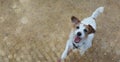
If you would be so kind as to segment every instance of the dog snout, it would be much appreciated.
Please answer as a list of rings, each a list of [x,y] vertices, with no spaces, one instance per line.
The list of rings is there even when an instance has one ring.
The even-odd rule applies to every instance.
[[[77,36],[81,36],[81,32],[79,32],[78,31]]]

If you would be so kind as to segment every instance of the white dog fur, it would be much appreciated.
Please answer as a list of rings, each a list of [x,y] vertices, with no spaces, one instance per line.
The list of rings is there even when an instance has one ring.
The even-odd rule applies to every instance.
[[[81,21],[76,17],[74,16],[71,17],[71,21],[72,21],[74,27],[71,32],[69,36],[69,39],[67,41],[66,47],[63,53],[62,52],[61,60],[64,60],[68,54],[71,49],[76,49],[74,48],[79,49],[80,55],[82,55],[86,52],[84,51],[88,51],[86,50],[92,46],[92,40],[93,40],[96,28],[96,24],[95,20],[99,14],[103,12],[104,11],[104,7],[100,7],[96,9],[91,16],[86,18]],[[91,28],[91,32],[90,30]],[[79,31],[79,35],[78,33]]]

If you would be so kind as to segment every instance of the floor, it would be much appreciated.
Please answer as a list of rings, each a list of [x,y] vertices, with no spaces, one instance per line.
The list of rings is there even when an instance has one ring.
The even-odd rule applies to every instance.
[[[104,13],[99,16],[96,21],[97,25],[97,31],[95,35],[95,37],[93,41],[93,46],[82,56],[80,56],[78,52],[73,52],[66,58],[65,62],[120,62],[120,13],[120,0],[0,0],[0,62],[57,62],[61,55],[64,50],[66,42],[68,38],[71,28],[71,21],[70,19],[73,15],[77,17],[81,20],[86,17],[90,16],[94,10],[98,7],[102,6],[106,7]]]

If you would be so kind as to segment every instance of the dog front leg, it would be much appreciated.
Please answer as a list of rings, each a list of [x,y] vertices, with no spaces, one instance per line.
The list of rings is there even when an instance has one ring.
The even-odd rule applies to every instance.
[[[89,41],[89,43],[87,42],[82,45],[80,49],[80,52],[81,56],[86,52],[84,51],[88,51],[86,50],[92,46],[92,42]]]
[[[63,53],[62,52],[61,60],[64,60],[67,56],[72,50],[72,44],[70,40],[68,40],[66,46],[66,47]]]
[[[70,48],[69,45],[66,45],[66,47],[63,53],[62,52],[61,60],[64,60],[69,53]]]
[[[88,48],[84,49],[84,47],[81,47],[79,51],[81,56],[84,54],[87,49]]]

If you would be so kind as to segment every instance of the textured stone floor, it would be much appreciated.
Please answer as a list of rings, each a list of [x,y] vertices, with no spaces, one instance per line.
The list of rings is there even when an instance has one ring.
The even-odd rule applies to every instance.
[[[103,14],[98,17],[96,22],[97,24],[97,31],[93,42],[93,46],[81,57],[78,52],[74,52],[72,53],[67,57],[65,62],[120,62],[120,0],[0,0],[0,62],[57,62],[57,59],[59,59],[65,47],[66,41],[70,32],[71,28],[71,26],[70,17],[74,15],[75,16],[82,20],[85,16],[86,17],[90,16],[93,11],[98,7],[100,6],[104,6],[105,10]]]

